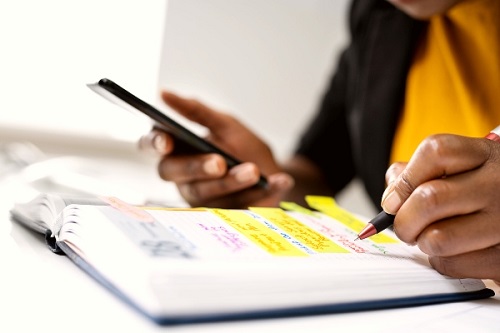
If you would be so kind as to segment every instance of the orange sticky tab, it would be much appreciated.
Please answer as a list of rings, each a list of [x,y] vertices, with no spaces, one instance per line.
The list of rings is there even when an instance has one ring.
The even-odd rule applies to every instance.
[[[142,209],[135,206],[129,204],[115,197],[100,197],[101,201],[102,200],[122,213],[132,218],[141,222],[147,222],[151,223],[156,220],[148,213]]]

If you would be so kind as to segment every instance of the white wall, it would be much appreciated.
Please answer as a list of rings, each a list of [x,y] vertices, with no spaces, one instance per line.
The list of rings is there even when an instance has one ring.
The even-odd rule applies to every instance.
[[[159,80],[161,87],[166,87],[185,95],[198,98],[213,106],[237,115],[269,142],[280,157],[286,156],[293,145],[297,136],[316,108],[320,96],[331,73],[340,49],[346,42],[347,0],[169,0]]]
[[[138,131],[128,114],[112,106],[87,88],[86,83],[93,82],[105,76],[132,88],[139,95],[148,100],[155,98],[166,4],[165,0],[144,1],[140,0],[23,0],[9,1],[1,0],[0,5],[0,36],[1,43],[0,64],[0,141],[8,128],[11,135],[19,128],[24,134],[26,129],[36,138],[36,133],[54,136],[60,134],[96,136],[119,136],[129,140],[136,137],[131,132]]]

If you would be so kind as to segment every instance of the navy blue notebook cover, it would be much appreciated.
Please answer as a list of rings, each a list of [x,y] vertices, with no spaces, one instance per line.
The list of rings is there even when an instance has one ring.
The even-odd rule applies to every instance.
[[[278,308],[273,310],[241,312],[239,313],[221,313],[209,315],[198,315],[194,313],[190,315],[180,316],[153,316],[145,311],[119,289],[111,283],[83,259],[65,243],[58,243],[58,247],[79,267],[99,283],[133,308],[141,313],[146,317],[160,325],[172,325],[189,324],[209,322],[242,320],[263,319],[299,316],[316,315],[365,311],[370,310],[379,310],[436,304],[466,301],[482,299],[491,297],[495,295],[494,291],[487,288],[472,292],[437,294],[429,296],[410,297],[358,302],[330,304],[317,306]],[[214,303],[217,302],[216,296],[214,296]]]

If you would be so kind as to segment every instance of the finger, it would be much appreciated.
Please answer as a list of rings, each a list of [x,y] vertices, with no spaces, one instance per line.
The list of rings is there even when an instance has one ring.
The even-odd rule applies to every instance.
[[[466,173],[452,176],[445,179],[437,179],[429,181],[417,187],[409,197],[405,203],[399,210],[394,221],[394,229],[400,239],[411,244],[415,243],[418,236],[423,230],[433,223],[450,217],[471,214],[479,211],[488,205],[488,201],[497,197],[496,193],[487,193],[490,192],[496,192],[488,189],[495,187],[489,184],[489,178],[482,176],[480,172],[471,171]],[[481,195],[470,189],[481,189]],[[455,227],[460,228],[459,224]]]
[[[178,187],[180,192],[187,201],[191,203],[198,203],[207,202],[216,198],[223,197],[253,186],[259,181],[260,175],[259,170],[255,164],[251,163],[242,163],[230,169],[225,176],[214,179],[208,179],[205,181],[185,183],[178,183]]]
[[[213,131],[216,130],[222,130],[226,124],[227,115],[214,110],[194,99],[188,99],[167,91],[162,91],[161,95],[164,102],[186,118],[204,126]]]
[[[453,277],[464,278],[490,279],[498,281],[500,280],[500,246],[497,245],[486,249],[450,257],[430,257],[429,260],[430,264],[439,272],[445,275]]]
[[[158,172],[161,178],[168,181],[173,181],[177,183],[183,183],[196,181],[198,180],[213,179],[222,177],[227,172],[227,165],[222,157],[217,154],[202,154],[186,156],[182,155],[173,156],[169,156],[161,160],[158,166]]]
[[[277,206],[284,196],[286,194],[294,187],[295,183],[294,179],[289,174],[280,172],[271,175],[267,177],[268,182],[267,195],[262,198],[257,198],[252,200],[253,205],[258,206],[270,207]]]
[[[139,149],[143,151],[147,151],[152,152],[159,155],[166,155],[171,153],[174,147],[174,141],[172,137],[166,133],[157,129],[153,129],[147,134],[141,137],[139,141]]]
[[[288,192],[294,185],[294,181],[292,177],[285,173],[276,173],[268,177],[268,187],[264,189],[253,186],[233,193],[230,195],[221,195],[220,197],[212,199],[207,202],[203,203],[204,206],[224,208],[247,208],[251,206],[255,206],[276,207],[281,200],[284,194]]]
[[[387,186],[383,193],[381,200],[381,204],[382,206],[384,202],[388,195],[394,191],[393,187],[395,182],[397,178],[401,173],[404,169],[406,167],[407,163],[397,162],[390,165],[390,166],[387,170],[385,175],[386,181]]]
[[[467,171],[476,168],[484,163],[489,158],[490,150],[484,139],[476,139],[463,137],[454,135],[440,134],[428,138],[421,143],[405,168],[393,183],[393,185],[383,200],[382,205],[385,211],[391,214],[396,214],[401,206],[415,189],[420,185],[428,181]]]
[[[477,213],[452,218],[433,224],[423,230],[416,241],[420,249],[425,253],[431,256],[437,256],[441,257],[454,256],[470,252],[478,251],[484,249],[500,244],[500,229],[496,219],[491,214],[485,213]]]
[[[386,182],[388,185],[394,182],[401,173],[405,168],[407,164],[408,163],[397,162],[390,165],[390,166],[387,170],[385,176]]]

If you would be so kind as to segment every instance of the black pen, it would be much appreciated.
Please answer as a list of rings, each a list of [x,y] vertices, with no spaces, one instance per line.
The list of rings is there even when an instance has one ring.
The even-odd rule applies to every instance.
[[[378,233],[386,229],[393,224],[395,216],[391,214],[389,214],[384,211],[382,211],[366,225],[364,229],[360,232],[355,240],[360,239],[362,240]]]
[[[373,219],[372,219],[358,235],[358,237],[354,240],[360,239],[364,239],[376,234],[384,230],[393,224],[395,216],[382,211]],[[485,138],[490,140],[495,141],[500,143],[500,126],[498,126],[490,132]]]

